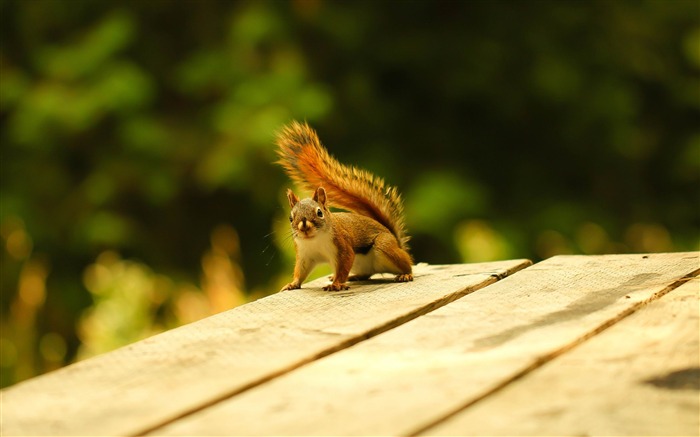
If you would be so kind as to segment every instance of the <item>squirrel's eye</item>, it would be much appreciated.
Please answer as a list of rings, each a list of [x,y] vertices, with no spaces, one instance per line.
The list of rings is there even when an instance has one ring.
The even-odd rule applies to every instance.
[[[293,220],[293,218],[291,214],[289,217],[289,221],[292,222]]]
[[[317,208],[317,211],[316,212],[318,217],[321,218],[323,217],[323,210],[322,212],[321,208]]]

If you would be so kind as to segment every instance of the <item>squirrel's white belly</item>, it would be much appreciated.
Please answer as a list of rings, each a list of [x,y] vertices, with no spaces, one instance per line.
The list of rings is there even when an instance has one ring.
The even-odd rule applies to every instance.
[[[351,272],[356,275],[371,275],[375,273],[400,273],[393,264],[383,253],[376,251],[374,247],[365,255],[356,253]]]
[[[354,260],[351,270],[352,273],[356,275],[370,275],[376,272],[374,268],[375,257],[376,259],[374,248],[365,255],[360,254],[356,254]]]

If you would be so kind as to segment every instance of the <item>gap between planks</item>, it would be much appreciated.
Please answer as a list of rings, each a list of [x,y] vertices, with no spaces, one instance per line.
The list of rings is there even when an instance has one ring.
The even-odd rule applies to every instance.
[[[426,431],[424,435],[441,436],[461,435],[467,431],[471,435],[602,435],[657,436],[662,435],[697,436],[700,431],[698,385],[700,381],[700,324],[698,309],[700,278],[696,276],[640,309],[599,334],[514,383]]]
[[[491,396],[498,393],[511,384],[523,378],[532,372],[550,362],[560,356],[572,350],[633,314],[649,304],[657,300],[691,280],[697,279],[700,274],[700,268],[677,280],[658,292],[626,309],[617,316],[605,322],[593,330],[585,334],[566,345],[550,353],[541,356],[529,366],[523,369],[509,378],[502,381],[499,385],[464,404],[442,417],[415,430],[408,434],[411,437],[415,437],[421,435],[430,435],[429,430],[447,421],[470,407]]]

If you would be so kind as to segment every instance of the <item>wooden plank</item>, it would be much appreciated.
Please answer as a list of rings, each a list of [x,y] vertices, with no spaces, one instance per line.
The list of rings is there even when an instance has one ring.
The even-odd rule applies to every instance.
[[[698,274],[698,253],[582,257],[578,256],[556,257],[535,265],[406,324],[326,358],[316,361],[276,379],[154,431],[158,435],[411,435],[431,426],[598,332],[670,289],[669,285],[690,274]]]
[[[700,321],[698,311],[700,282],[695,278],[568,353],[470,407],[444,423],[425,431],[426,435],[666,435],[691,436],[700,434]]]
[[[356,284],[348,292],[324,292],[319,287],[328,281],[323,279],[304,286],[301,290],[283,292],[145,340],[115,351],[19,384],[1,392],[2,414],[0,433],[5,435],[128,435],[141,433],[221,399],[230,396],[322,356],[344,348],[434,309],[530,264],[526,259],[481,264],[442,266],[416,266],[414,282],[397,284],[388,279]]]

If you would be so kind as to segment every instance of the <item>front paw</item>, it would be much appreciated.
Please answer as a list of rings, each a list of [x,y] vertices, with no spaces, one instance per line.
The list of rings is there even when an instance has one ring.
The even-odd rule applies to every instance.
[[[284,291],[288,290],[299,289],[301,288],[301,284],[298,282],[294,281],[284,286],[280,291]]]
[[[334,282],[330,284],[324,287],[323,286],[323,290],[328,291],[335,291],[348,290],[349,288],[350,287],[344,284]]]

